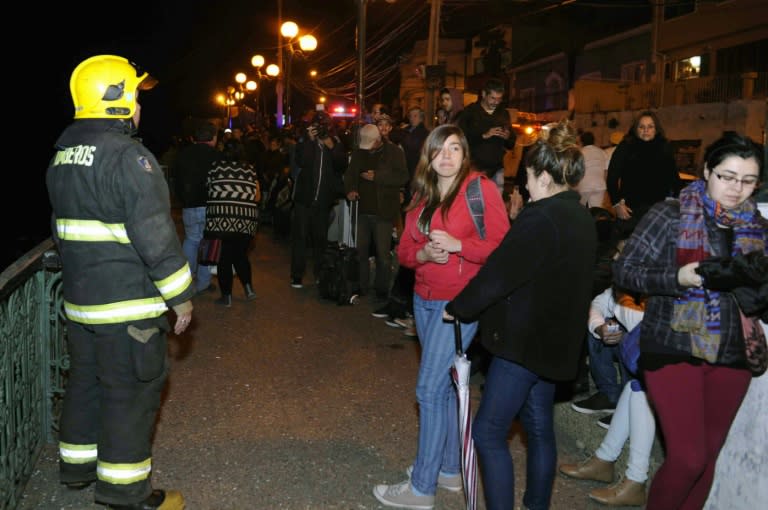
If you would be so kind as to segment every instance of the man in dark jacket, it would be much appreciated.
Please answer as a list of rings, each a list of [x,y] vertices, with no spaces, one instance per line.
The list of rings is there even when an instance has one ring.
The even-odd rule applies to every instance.
[[[328,231],[330,211],[336,199],[343,195],[342,177],[346,166],[346,152],[340,140],[334,133],[330,117],[325,112],[316,112],[307,130],[307,136],[296,148],[297,163],[300,169],[294,188],[294,204],[291,231],[292,246],[291,261],[291,287],[302,288],[302,280],[306,267],[306,244],[308,240],[311,244],[314,262],[313,268],[315,279],[319,278]]]
[[[360,274],[361,294],[367,293],[369,280],[369,266],[367,262],[371,239],[376,246],[376,267],[375,290],[378,299],[386,299],[391,281],[391,239],[393,227],[400,213],[400,189],[408,179],[405,157],[402,150],[395,144],[383,140],[378,128],[373,123],[361,127],[359,148],[353,150],[350,161],[344,180],[345,190],[350,201],[359,201],[357,231],[357,246],[360,262]]]
[[[199,244],[203,238],[206,216],[207,190],[206,180],[208,172],[219,154],[215,148],[217,141],[217,128],[209,122],[202,122],[197,125],[194,134],[194,143],[183,148],[178,153],[173,170],[175,189],[176,195],[182,206],[182,217],[184,226],[185,236],[182,246],[193,276],[196,280],[195,287],[197,292],[215,289],[211,282],[210,265],[198,265],[197,261]]]
[[[499,107],[503,99],[504,89],[503,83],[497,79],[490,79],[485,83],[480,100],[466,107],[458,119],[458,125],[464,132],[469,144],[472,163],[477,169],[486,173],[488,177],[494,180],[502,192],[504,184],[504,170],[503,160],[506,150],[514,148],[516,136],[512,131],[509,114],[506,109]]]

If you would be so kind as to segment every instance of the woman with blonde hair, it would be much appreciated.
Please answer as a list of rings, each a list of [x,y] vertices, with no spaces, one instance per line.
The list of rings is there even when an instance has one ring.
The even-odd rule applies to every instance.
[[[377,485],[372,492],[383,505],[401,508],[432,509],[437,486],[453,491],[461,491],[460,454],[457,401],[450,375],[454,354],[453,325],[443,320],[443,313],[446,303],[455,297],[476,273],[510,228],[505,207],[494,183],[482,174],[470,171],[468,144],[463,132],[455,125],[444,125],[434,129],[425,140],[412,184],[413,199],[408,208],[404,230],[398,248],[399,263],[415,270],[414,303],[415,324],[422,349],[416,392],[419,409],[419,433],[417,454],[413,465],[407,468],[408,479],[396,485]],[[484,203],[483,230],[475,224],[467,202],[467,187],[479,183],[479,197]],[[477,329],[477,323],[462,324],[463,347],[467,349]]]

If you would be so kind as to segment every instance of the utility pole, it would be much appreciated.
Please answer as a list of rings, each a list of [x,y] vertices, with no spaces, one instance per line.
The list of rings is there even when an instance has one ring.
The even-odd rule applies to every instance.
[[[278,9],[277,42],[277,65],[279,69],[276,85],[276,99],[277,103],[276,114],[276,126],[281,129],[283,125],[283,89],[284,91],[283,77],[285,73],[283,66],[283,45],[282,35],[279,28],[282,26],[282,0],[278,0]]]
[[[365,87],[364,83],[365,63],[366,41],[367,9],[367,0],[357,0],[357,53],[358,57],[357,74],[356,100],[358,109],[357,118],[358,125],[357,134],[362,124],[365,113]],[[359,144],[359,137],[356,135],[355,146]]]
[[[430,20],[427,50],[427,68],[438,65],[439,55],[439,40],[440,16],[442,0],[430,0],[431,5],[430,14]],[[425,76],[425,119],[426,127],[430,128],[434,127],[433,123],[435,111],[435,89],[432,83]]]

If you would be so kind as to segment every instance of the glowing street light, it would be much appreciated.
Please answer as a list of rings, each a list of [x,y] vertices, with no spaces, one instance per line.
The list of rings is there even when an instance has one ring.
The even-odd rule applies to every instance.
[[[288,59],[285,66],[286,98],[287,119],[290,124],[291,120],[291,88],[290,86],[292,62],[293,58],[296,53],[303,55],[317,49],[318,43],[317,39],[310,34],[301,35],[297,40],[299,49],[296,49],[293,44],[300,32],[299,26],[294,21],[285,21],[280,27],[280,33],[285,40],[284,44],[281,44],[278,50],[278,60],[282,62],[282,56],[283,48],[287,48],[289,52]],[[277,97],[277,123],[278,127],[282,127],[283,123],[283,81],[281,76],[276,87]]]

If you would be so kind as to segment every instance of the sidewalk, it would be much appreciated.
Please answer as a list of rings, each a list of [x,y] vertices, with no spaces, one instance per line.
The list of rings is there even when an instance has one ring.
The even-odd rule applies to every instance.
[[[259,232],[251,254],[257,300],[245,302],[241,285],[235,281],[233,306],[227,310],[212,303],[218,294],[196,297],[192,329],[183,336],[170,338],[172,367],[154,441],[153,478],[154,487],[180,489],[185,496],[188,510],[231,510],[383,509],[371,493],[374,484],[400,482],[415,453],[418,423],[415,387],[419,356],[418,343],[369,315],[376,305],[364,299],[359,305],[342,307],[318,299],[315,285],[296,290],[289,286],[289,247],[285,242],[273,242],[267,229]],[[93,489],[72,493],[58,483],[56,444],[44,449],[18,510],[93,509],[104,508],[93,503]],[[588,501],[587,492],[598,485],[556,477],[551,510],[605,508]],[[515,460],[517,504],[521,505],[525,471],[525,449],[518,431],[509,444]],[[456,510],[464,508],[462,495],[439,490],[435,509]],[[480,399],[479,376],[474,376],[472,394],[474,410]],[[564,445],[560,445],[561,461],[577,460]],[[485,508],[479,493],[479,509]]]

